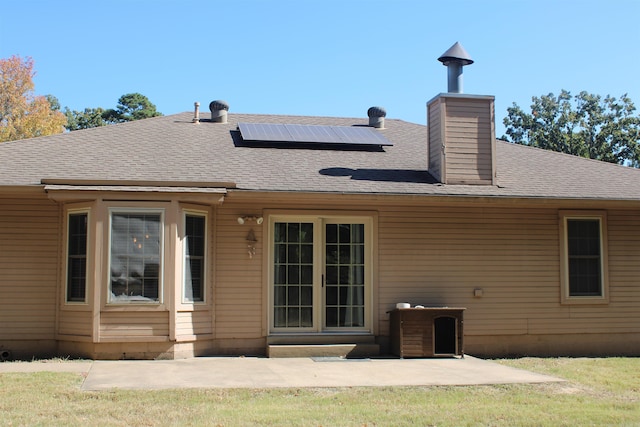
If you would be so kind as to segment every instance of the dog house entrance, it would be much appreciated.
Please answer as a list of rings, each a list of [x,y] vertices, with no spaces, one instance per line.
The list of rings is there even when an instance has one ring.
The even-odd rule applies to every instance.
[[[438,317],[434,319],[434,354],[457,354],[456,347],[457,336],[456,329],[456,319],[453,317],[446,316],[448,317]]]

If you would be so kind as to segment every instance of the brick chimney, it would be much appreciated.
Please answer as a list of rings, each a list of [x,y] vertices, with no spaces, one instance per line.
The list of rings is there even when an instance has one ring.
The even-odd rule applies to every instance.
[[[461,45],[456,43],[438,59],[448,68],[449,92],[439,94],[427,103],[427,121],[429,129],[429,171],[440,183],[447,184],[495,185],[496,175],[495,146],[495,127],[494,96],[468,95],[462,93],[462,67],[474,63]]]

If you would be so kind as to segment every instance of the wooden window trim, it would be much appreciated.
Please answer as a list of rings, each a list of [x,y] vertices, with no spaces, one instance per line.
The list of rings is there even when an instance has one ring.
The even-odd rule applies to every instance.
[[[559,228],[560,254],[561,258],[560,263],[561,303],[569,305],[609,304],[608,254],[608,236],[607,232],[608,226],[607,215],[606,211],[600,211],[592,210],[588,211],[570,210],[564,210],[559,212]],[[568,250],[567,221],[573,219],[591,219],[599,221],[600,231],[600,239],[601,295],[595,296],[571,296],[569,284],[569,257]]]

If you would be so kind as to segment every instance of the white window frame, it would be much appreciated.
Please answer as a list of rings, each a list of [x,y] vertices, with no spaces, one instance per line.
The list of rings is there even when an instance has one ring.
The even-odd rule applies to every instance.
[[[268,309],[268,329],[270,334],[305,333],[373,333],[374,299],[373,293],[374,285],[374,229],[375,219],[373,214],[344,212],[334,213],[319,213],[314,215],[308,213],[300,214],[290,213],[268,215],[267,266]],[[273,282],[274,272],[274,228],[276,222],[306,222],[314,224],[314,268],[313,279],[314,287],[313,294],[314,308],[313,327],[307,328],[275,328],[274,323],[274,286]],[[326,246],[325,225],[330,223],[335,224],[364,224],[365,232],[365,325],[361,327],[341,327],[329,328],[325,326],[325,315],[324,311],[326,307],[325,290],[322,284],[324,271],[322,270],[326,263],[324,250]]]
[[[607,215],[605,211],[560,211],[559,214],[560,223],[559,227],[560,231],[560,252],[561,258],[560,262],[561,282],[561,304],[609,304],[608,258]],[[569,269],[568,220],[596,220],[599,222],[600,236],[600,276],[601,294],[596,296],[573,296],[570,294]]]
[[[93,242],[91,230],[91,208],[71,208],[65,210],[65,256],[64,260],[65,264],[64,271],[65,271],[64,280],[64,304],[69,306],[78,305],[86,305],[88,304],[90,268],[92,264],[91,261],[92,248]],[[69,248],[70,226],[70,216],[80,214],[84,214],[87,218],[87,230],[85,254],[85,280],[84,301],[71,301],[68,299],[69,285],[69,262],[70,252]]]
[[[133,305],[137,304],[148,305],[162,305],[164,298],[164,285],[165,253],[166,249],[165,236],[165,208],[159,208],[129,207],[123,206],[121,207],[108,207],[108,214],[107,258],[106,285],[107,298],[106,303],[111,306],[122,305]],[[160,239],[158,282],[158,301],[130,300],[112,300],[111,270],[112,260],[111,255],[113,215],[118,214],[143,214],[160,215],[159,239]]]
[[[181,260],[182,270],[181,303],[187,305],[206,305],[208,300],[207,286],[208,280],[209,238],[208,240],[209,230],[209,215],[207,211],[191,209],[182,209],[181,239],[182,247]],[[202,300],[191,300],[187,299],[187,264],[186,259],[188,246],[186,240],[186,222],[187,216],[203,217],[204,221],[204,237],[203,266],[202,289]]]

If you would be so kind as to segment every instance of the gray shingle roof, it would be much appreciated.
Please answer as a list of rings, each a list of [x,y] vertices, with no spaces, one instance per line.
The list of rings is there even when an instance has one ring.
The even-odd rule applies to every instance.
[[[244,146],[236,130],[237,122],[270,123],[286,123],[341,126],[368,125],[368,118],[343,118],[230,114],[226,124],[206,122],[191,123],[192,113],[183,113],[57,135],[0,144],[0,187],[40,185],[42,180],[102,182],[106,181],[145,182],[174,182],[192,186],[194,182],[234,182],[237,190],[394,194],[479,196],[484,197],[565,198],[623,200],[640,200],[640,170],[502,142],[497,143],[498,186],[444,185],[436,183],[427,170],[427,126],[386,118],[385,129],[378,130],[395,145],[380,151],[355,151],[330,149],[260,148]]]

